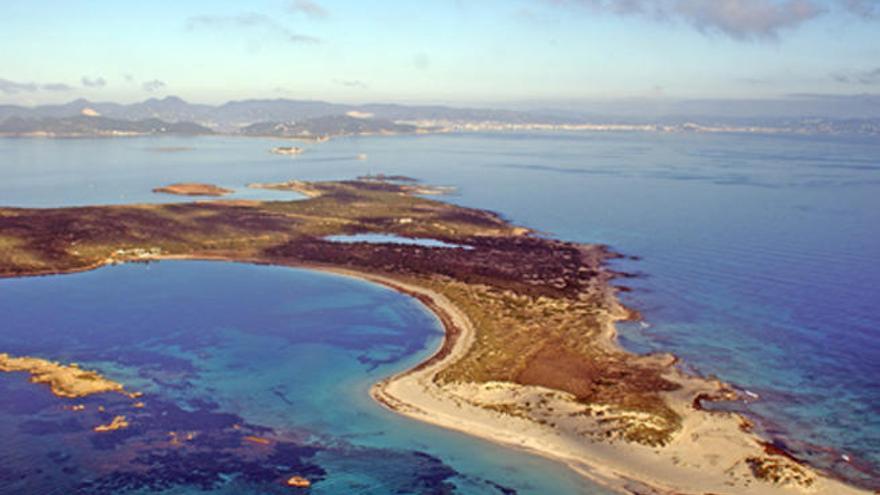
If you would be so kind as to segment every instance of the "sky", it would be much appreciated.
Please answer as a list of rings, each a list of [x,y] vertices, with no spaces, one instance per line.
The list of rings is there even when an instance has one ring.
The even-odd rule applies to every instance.
[[[32,0],[0,2],[0,103],[31,105],[63,102],[82,97],[93,100],[127,102],[174,95],[194,102],[214,104],[234,99],[263,98],[318,99],[343,102],[381,102],[484,104],[511,102],[551,105],[577,101],[823,98],[880,94],[880,0],[420,0],[416,1],[296,0],[152,0]]]

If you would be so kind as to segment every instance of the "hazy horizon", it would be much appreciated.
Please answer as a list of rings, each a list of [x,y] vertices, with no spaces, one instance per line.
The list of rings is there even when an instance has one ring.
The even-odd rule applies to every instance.
[[[374,100],[350,101],[321,98],[298,98],[294,96],[283,97],[256,94],[250,97],[215,102],[194,100],[171,94],[160,96],[154,95],[128,101],[116,101],[79,97],[57,102],[31,105],[23,104],[11,104],[19,107],[30,108],[71,105],[83,100],[96,105],[107,104],[132,105],[170,99],[179,99],[189,104],[215,106],[236,102],[259,101],[287,101],[314,102],[355,106],[379,105],[434,106],[519,111],[562,116],[633,119],[657,119],[677,117],[738,118],[746,119],[781,118],[880,118],[880,94],[828,95],[791,95],[785,98],[749,99],[697,99],[643,98],[567,101],[561,100],[477,101],[390,101]]]

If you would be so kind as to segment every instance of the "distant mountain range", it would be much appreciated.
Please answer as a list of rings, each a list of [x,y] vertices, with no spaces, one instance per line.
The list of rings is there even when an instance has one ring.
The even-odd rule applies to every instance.
[[[391,104],[348,105],[327,102],[280,99],[232,101],[221,105],[192,104],[172,95],[162,99],[152,98],[139,103],[127,104],[96,102],[80,99],[65,104],[30,107],[0,104],[0,135],[95,136],[162,134],[210,134],[214,133],[314,139],[343,135],[388,134],[424,132],[560,131],[725,132],[771,134],[836,134],[880,136],[880,119],[772,118],[754,118],[668,117],[649,119],[603,117],[581,114],[572,110],[519,111],[439,106],[411,106]]]

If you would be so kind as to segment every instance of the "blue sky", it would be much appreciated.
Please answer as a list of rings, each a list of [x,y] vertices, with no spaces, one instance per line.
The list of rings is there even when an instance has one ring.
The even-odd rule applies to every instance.
[[[174,94],[195,102],[215,103],[242,98],[295,98],[358,102],[376,101],[460,103],[465,104],[528,101],[547,102],[626,99],[777,98],[793,94],[880,94],[880,0],[478,0],[360,1],[332,0],[182,1],[36,0],[3,2],[0,18],[0,103],[34,104],[67,101],[78,97],[127,102]]]

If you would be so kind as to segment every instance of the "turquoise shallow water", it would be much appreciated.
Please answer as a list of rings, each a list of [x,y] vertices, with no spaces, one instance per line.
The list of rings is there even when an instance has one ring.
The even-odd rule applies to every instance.
[[[289,475],[302,474],[316,482],[310,493],[606,493],[589,487],[561,465],[408,420],[380,408],[367,396],[370,384],[420,361],[438,345],[442,332],[434,318],[413,300],[386,289],[349,278],[285,268],[206,262],[164,262],[109,267],[85,274],[0,281],[0,309],[4,322],[0,348],[15,355],[35,355],[102,370],[107,376],[143,393],[144,408],[133,408],[132,401],[113,394],[78,400],[55,398],[46,387],[30,384],[22,374],[0,374],[0,426],[5,441],[0,446],[0,493],[237,493],[291,493],[282,483]],[[126,414],[132,426],[117,432],[96,434],[89,428]],[[246,441],[248,435],[271,439],[271,446]],[[171,431],[180,438],[192,433],[192,439],[174,445]],[[72,404],[85,404],[84,412],[64,409]]]
[[[516,222],[569,240],[604,243],[642,260],[615,262],[616,267],[642,276],[619,281],[633,289],[622,297],[646,316],[646,324],[622,327],[624,344],[638,351],[660,350],[676,352],[697,373],[714,374],[760,395],[760,401],[726,406],[756,415],[772,437],[799,455],[880,489],[880,389],[875,378],[880,375],[880,232],[880,141],[837,137],[776,137],[729,135],[522,134],[415,136],[341,139],[315,146],[294,159],[268,154],[275,141],[219,138],[45,141],[35,140],[0,140],[0,163],[5,179],[0,185],[0,203],[30,206],[180,200],[148,193],[152,187],[179,180],[198,180],[235,188],[252,181],[349,178],[366,173],[404,174],[459,189],[447,200],[497,211]],[[193,152],[161,153],[150,149],[160,146],[193,146]],[[250,197],[266,197],[263,191],[248,191]],[[366,162],[355,159],[360,152],[368,155]]]

